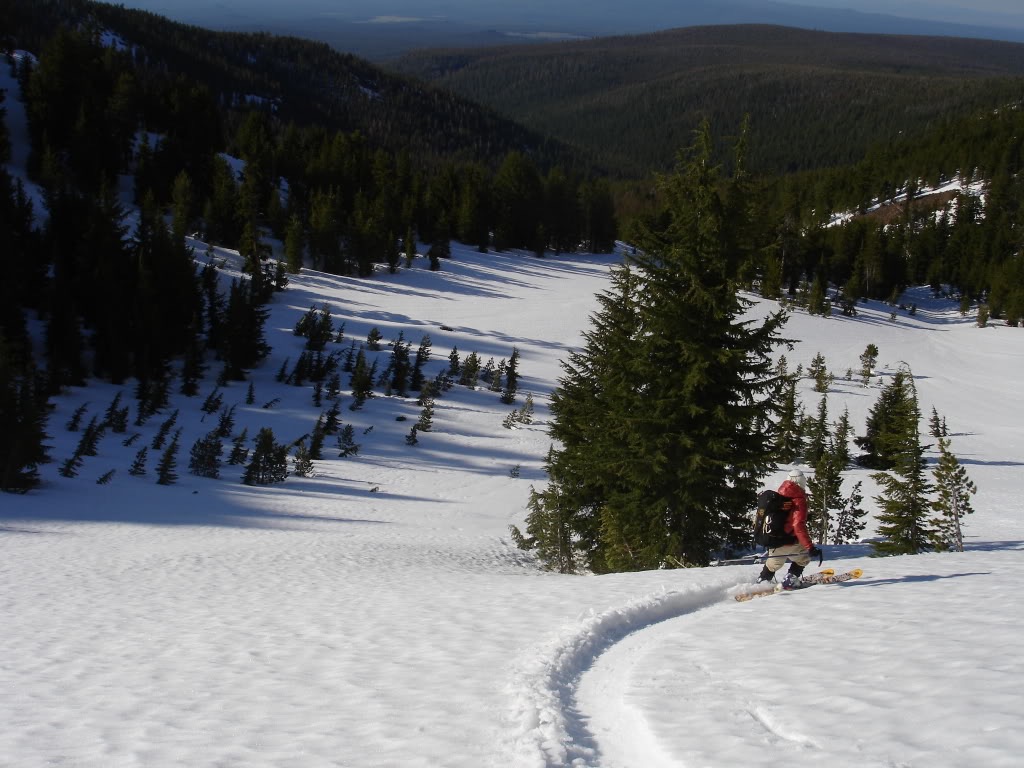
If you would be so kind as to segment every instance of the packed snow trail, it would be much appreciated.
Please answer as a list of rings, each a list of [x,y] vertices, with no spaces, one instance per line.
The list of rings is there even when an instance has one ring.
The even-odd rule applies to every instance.
[[[509,688],[512,705],[510,717],[512,740],[510,764],[520,768],[545,768],[549,766],[594,765],[598,756],[594,738],[584,717],[576,707],[576,687],[581,676],[605,653],[622,645],[623,640],[635,633],[668,620],[694,613],[723,602],[736,587],[735,579],[726,578],[710,585],[694,585],[681,591],[665,591],[632,601],[625,606],[587,617],[523,656],[516,665]],[[629,728],[632,745],[654,743],[636,736],[645,723],[636,720]],[[646,755],[640,763],[653,768],[661,764]]]

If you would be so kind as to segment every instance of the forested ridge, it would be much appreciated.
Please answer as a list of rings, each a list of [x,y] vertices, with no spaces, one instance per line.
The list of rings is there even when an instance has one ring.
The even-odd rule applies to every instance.
[[[59,27],[73,27],[86,34],[103,32],[116,38],[110,44],[124,46],[138,79],[181,78],[207,89],[216,101],[227,107],[243,98],[271,102],[277,120],[305,125],[316,124],[329,131],[359,132],[375,147],[394,152],[404,149],[424,160],[459,160],[491,162],[513,149],[526,152],[544,166],[576,163],[565,147],[448,90],[439,89],[380,68],[360,58],[336,51],[323,43],[271,34],[218,32],[176,22],[156,14],[88,0],[5,0],[10,24],[2,24],[8,45],[16,41],[22,48],[38,53]]]
[[[82,0],[0,0],[2,42],[16,86],[0,96],[25,110],[28,138],[26,167],[0,173],[0,230],[5,233],[0,289],[0,427],[11,447],[0,466],[0,488],[25,491],[36,483],[35,467],[47,459],[44,442],[48,398],[91,379],[134,383],[141,413],[163,409],[171,382],[191,398],[205,378],[243,382],[270,352],[262,329],[268,303],[302,267],[370,279],[379,269],[442,268],[454,239],[487,251],[519,248],[535,254],[611,250],[620,234],[656,255],[689,217],[687,194],[710,200],[719,243],[706,256],[729,268],[714,279],[724,308],[735,309],[726,292],[744,289],[817,314],[854,313],[863,297],[899,302],[903,288],[924,283],[958,298],[965,312],[1015,325],[1024,321],[1024,210],[1020,46],[979,42],[832,36],[766,28],[691,30],[652,37],[704,39],[688,51],[690,70],[675,72],[672,58],[652,59],[619,39],[608,41],[608,61],[587,53],[544,59],[545,46],[514,51],[540,57],[530,87],[560,86],[540,107],[570,112],[577,91],[569,74],[587,74],[594,104],[640,126],[672,124],[672,141],[631,135],[574,151],[461,98],[299,39],[207,32],[149,14]],[[706,177],[695,187],[654,182],[650,168],[612,180],[593,168],[616,165],[628,141],[670,165],[692,150],[696,134]],[[646,99],[610,109],[608,100],[630,96],[637,65],[690,84],[706,106],[693,112],[653,84]],[[193,251],[192,241],[234,248],[246,262],[242,279],[224,281],[214,257]],[[776,53],[759,64],[748,43],[767,34]],[[472,70],[463,58],[493,62],[491,50],[450,58],[447,69]],[[831,149],[791,138],[815,125]],[[806,40],[835,69],[803,64]],[[576,114],[576,132],[601,131],[600,121]],[[764,169],[767,148],[788,160],[772,172]],[[11,157],[5,122],[0,119],[0,160]],[[702,549],[720,533],[704,531]],[[769,457],[751,456],[758,472]]]
[[[394,67],[453,90],[592,154],[620,174],[633,177],[671,169],[675,151],[688,145],[693,132],[706,118],[721,136],[735,136],[745,115],[751,116],[750,168],[761,173],[783,173],[857,162],[873,143],[924,130],[944,116],[1019,101],[1024,95],[1024,45],[983,40],[832,33],[754,25],[678,29],[655,34],[525,46],[410,52]],[[728,159],[721,141],[716,157]]]

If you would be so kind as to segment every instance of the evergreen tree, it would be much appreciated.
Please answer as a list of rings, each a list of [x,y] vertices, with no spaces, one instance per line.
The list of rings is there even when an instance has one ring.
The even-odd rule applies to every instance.
[[[0,433],[3,437],[4,448],[0,453],[0,490],[7,492],[24,493],[39,485],[38,466],[50,460],[47,446],[45,428],[48,410],[48,403],[44,381],[30,364],[17,365],[3,335],[0,331]]]
[[[148,454],[148,446],[142,446],[136,455],[129,469],[129,474],[137,477],[144,476],[146,472],[146,465]]]
[[[180,412],[176,409],[169,418],[164,421],[160,426],[157,433],[154,437],[151,445],[154,450],[162,448],[167,436],[176,423],[179,413]]]
[[[362,407],[366,400],[373,396],[374,366],[369,366],[362,346],[357,354],[353,371],[350,380],[350,385],[353,401],[349,406],[350,410],[357,410]]]
[[[189,469],[192,474],[207,478],[216,479],[220,477],[221,456],[223,449],[220,431],[213,431],[196,441],[191,448]]]
[[[521,543],[546,554],[552,567],[575,571],[581,558],[593,571],[628,570],[707,563],[716,549],[745,544],[750,538],[746,515],[763,477],[774,467],[775,445],[762,416],[776,413],[779,384],[771,359],[785,317],[779,312],[757,323],[743,317],[750,304],[737,293],[739,268],[751,255],[732,231],[750,216],[749,198],[738,191],[746,179],[743,154],[737,150],[734,179],[724,181],[710,161],[712,140],[706,124],[678,172],[663,184],[668,206],[663,225],[643,231],[631,266],[615,271],[614,293],[603,295],[583,352],[570,355],[552,402],[552,434],[562,445],[550,455],[548,488],[531,493],[526,535],[518,534]]]
[[[411,369],[410,362],[410,346],[404,339],[404,332],[400,332],[398,338],[394,343],[392,350],[390,387],[396,396],[403,397],[408,396]]]
[[[300,441],[296,448],[293,466],[293,472],[296,476],[308,478],[313,476],[315,470],[309,451],[306,446],[305,441]]]
[[[846,409],[836,425],[834,434],[833,445],[833,451],[836,457],[836,462],[842,471],[850,465],[851,457],[849,446],[849,441],[852,434],[852,426],[850,422],[848,409]]]
[[[890,387],[898,389],[898,397],[893,397],[893,406],[887,417],[886,432],[878,438],[884,445],[886,462],[891,466],[892,472],[880,472],[873,475],[883,492],[875,498],[880,510],[878,517],[878,533],[884,538],[872,545],[877,555],[916,554],[933,547],[934,534],[927,516],[931,506],[927,497],[931,489],[925,470],[924,450],[920,442],[919,424],[920,420],[916,391],[909,370],[901,368]]]
[[[340,450],[339,456],[343,458],[357,455],[359,451],[359,445],[355,442],[354,435],[354,427],[350,424],[346,424],[339,433],[338,442],[338,446]]]
[[[288,473],[288,445],[277,444],[272,429],[264,427],[258,432],[250,461],[243,475],[242,482],[248,485],[263,485],[284,482]]]
[[[421,339],[415,358],[409,384],[409,390],[416,392],[421,391],[424,385],[424,367],[430,359],[432,348],[432,343],[429,335],[424,335]]]
[[[864,436],[855,438],[855,443],[866,451],[857,461],[864,466],[877,469],[889,469],[894,467],[899,456],[911,449],[911,445],[917,442],[919,415],[917,411],[916,393],[909,370],[901,368],[880,394],[878,399],[869,412]]]
[[[222,409],[218,418],[218,425],[215,431],[217,437],[226,439],[232,434],[234,427],[234,417],[236,406],[232,405],[231,407]]]
[[[814,357],[809,368],[809,375],[814,381],[814,391],[820,393],[826,393],[831,383],[831,378],[823,354],[819,352]]]
[[[478,383],[478,378],[481,365],[479,357],[475,351],[469,354],[462,363],[459,384],[467,387],[471,389],[475,389]]]
[[[518,370],[519,352],[517,348],[513,348],[513,351],[505,367],[505,387],[502,393],[501,402],[505,404],[512,404],[515,400],[516,395],[518,388]]]
[[[932,503],[932,509],[938,516],[932,520],[936,548],[964,552],[963,542],[962,523],[965,516],[974,512],[969,498],[976,493],[977,489],[956,457],[950,450],[950,439],[941,435],[938,439],[940,457],[933,471],[933,476],[938,495]]]
[[[323,445],[327,433],[325,427],[325,421],[324,416],[322,413],[318,418],[311,435],[309,448],[305,449],[309,459],[314,460],[319,460],[323,458],[322,453]]]
[[[828,421],[827,398],[823,396],[820,400],[816,419],[810,421],[807,433],[807,444],[805,454],[806,461],[813,466],[818,465],[829,446],[830,438]]]
[[[246,445],[248,437],[246,428],[232,440],[232,449],[229,455],[228,462],[229,465],[242,465],[248,460],[249,450]]]
[[[833,510],[839,510],[842,506],[841,488],[842,480],[841,474],[843,467],[833,441],[830,441],[814,465],[814,475],[807,480],[810,492],[808,502],[808,529],[815,542],[828,542]]]
[[[174,434],[163,453],[157,467],[158,478],[157,483],[163,485],[168,485],[173,484],[177,481],[178,477],[176,473],[177,461],[177,454],[179,447],[179,440],[182,429],[177,429]]]
[[[864,384],[868,383],[876,365],[879,351],[876,345],[869,343],[860,357],[861,367],[861,375]]]
[[[861,506],[863,498],[861,493],[862,481],[857,481],[854,485],[849,496],[843,502],[837,514],[833,534],[832,543],[837,545],[850,543],[859,540],[859,535],[865,527],[863,519],[868,513]]]
[[[782,463],[790,463],[800,456],[804,445],[804,413],[797,394],[797,377],[781,372],[780,402],[778,410],[778,419],[776,428],[777,462]]]

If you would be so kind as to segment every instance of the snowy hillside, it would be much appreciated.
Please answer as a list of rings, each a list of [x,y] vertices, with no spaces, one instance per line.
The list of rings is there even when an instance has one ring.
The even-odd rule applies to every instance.
[[[867,544],[825,548],[827,567],[865,569],[862,580],[737,604],[730,596],[757,575],[755,565],[603,576],[565,576],[544,572],[509,540],[508,525],[522,523],[530,484],[542,484],[549,397],[568,349],[578,345],[615,257],[495,255],[457,247],[440,272],[429,272],[422,257],[398,274],[358,280],[305,271],[274,299],[267,327],[273,354],[253,375],[253,403],[247,404],[248,384],[223,386],[224,407],[236,406],[234,430],[268,428],[288,442],[310,432],[319,413],[311,388],[278,383],[277,371],[303,349],[292,329],[308,308],[326,306],[344,334],[339,350],[377,328],[387,340],[433,341],[429,375],[442,370],[452,349],[499,361],[519,350],[521,375],[517,403],[504,406],[496,392],[456,386],[436,401],[432,428],[412,447],[404,439],[421,412],[414,399],[377,396],[356,412],[345,389],[340,418],[353,427],[359,454],[343,458],[330,438],[313,476],[259,489],[240,484],[240,467],[224,467],[220,481],[188,474],[188,449],[217,420],[199,407],[216,386],[209,377],[195,399],[175,395],[169,409],[121,435],[108,433],[74,479],[57,473],[82,436],[66,427],[78,408],[101,415],[119,392],[135,413],[132,388],[97,384],[59,397],[49,427],[54,462],[43,468],[43,487],[28,496],[0,496],[0,763],[15,768],[235,767],[240,768],[493,768],[739,766],[790,763],[831,766],[1006,767],[1018,765],[1024,745],[1024,689],[1018,649],[1024,618],[1016,609],[1024,582],[1024,441],[1017,389],[1024,369],[1024,334],[1005,327],[978,328],[948,305],[914,294],[915,316],[870,303],[855,318],[792,316],[785,335],[800,340],[789,358],[791,369],[821,353],[838,379],[828,394],[830,415],[847,408],[857,433],[884,383],[903,362],[912,367],[923,413],[934,407],[946,417],[954,450],[978,487],[964,553],[871,559]],[[157,485],[153,447],[145,476],[129,476],[128,467],[176,408],[181,431],[176,483]],[[843,378],[870,342],[880,349],[878,377],[868,386]],[[511,431],[501,424],[530,392],[536,419]],[[844,482],[863,480],[871,509],[875,487],[866,472],[850,470]],[[230,278],[237,255],[214,250]],[[809,411],[819,398],[804,380],[800,393]]]

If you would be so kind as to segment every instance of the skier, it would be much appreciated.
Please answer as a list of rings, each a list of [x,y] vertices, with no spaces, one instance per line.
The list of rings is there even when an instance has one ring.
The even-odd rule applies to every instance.
[[[806,526],[808,513],[806,489],[806,478],[801,470],[793,469],[778,489],[778,493],[791,498],[793,502],[793,508],[785,525],[785,531],[795,537],[796,542],[769,549],[767,558],[762,570],[757,579],[758,583],[773,581],[775,574],[788,560],[790,564],[787,575],[782,585],[782,589],[795,589],[799,584],[803,570],[809,564],[812,557],[822,558],[822,551],[812,543]]]

